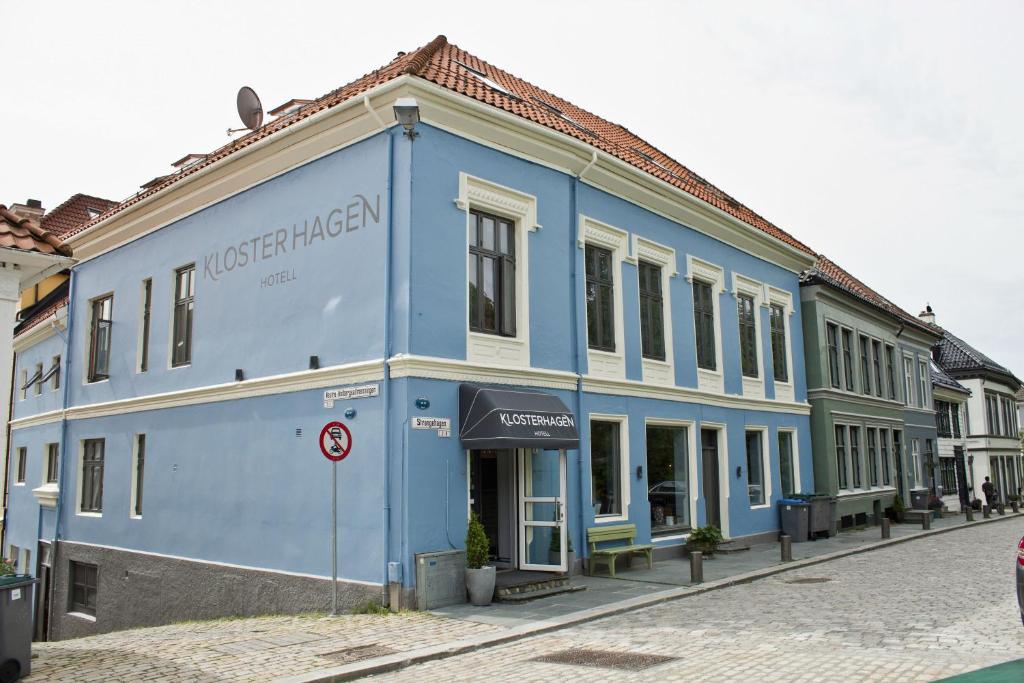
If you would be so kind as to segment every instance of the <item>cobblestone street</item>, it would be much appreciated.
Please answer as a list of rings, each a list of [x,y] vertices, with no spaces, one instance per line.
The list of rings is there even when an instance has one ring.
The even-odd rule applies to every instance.
[[[1024,656],[1024,633],[1016,606],[1013,567],[1016,545],[1024,531],[1024,520],[1015,520],[960,530],[777,575],[770,578],[632,612],[499,647],[427,663],[376,678],[389,681],[540,680],[835,681],[929,681]],[[594,652],[568,653],[570,658],[590,665],[549,663],[536,660],[576,648],[632,654],[618,662]],[[608,664],[639,667],[648,662],[635,655],[658,655],[675,659],[632,670],[612,667]]]

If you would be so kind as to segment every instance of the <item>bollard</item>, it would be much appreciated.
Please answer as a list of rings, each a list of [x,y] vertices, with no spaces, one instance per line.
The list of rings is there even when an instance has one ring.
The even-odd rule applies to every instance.
[[[987,519],[990,518],[991,514],[991,510],[990,506],[986,505],[982,506],[983,518]]]
[[[781,547],[781,562],[789,562],[793,560],[792,551],[792,538],[788,535],[782,535],[780,539]]]
[[[932,518],[932,514],[929,510],[926,514],[921,515],[922,530],[930,530]]]
[[[691,583],[696,584],[704,583],[703,572],[703,553],[699,551],[692,551],[690,554],[690,561]]]
[[[1000,516],[1001,515],[1005,515],[1005,505],[1002,501],[997,504],[997,510]]]
[[[891,521],[887,518],[881,518],[881,539],[887,539],[891,538]]]
[[[965,506],[966,522],[973,522],[974,520],[973,508],[969,506]]]

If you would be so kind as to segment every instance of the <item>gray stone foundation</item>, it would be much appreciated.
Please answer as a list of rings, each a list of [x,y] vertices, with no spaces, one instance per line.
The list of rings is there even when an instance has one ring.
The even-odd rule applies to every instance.
[[[53,594],[51,602],[50,639],[58,640],[137,627],[162,625],[179,621],[212,619],[229,616],[248,616],[330,611],[332,595],[330,580],[164,557],[62,541],[57,544],[53,578]],[[98,566],[95,621],[70,613],[69,586],[71,560]],[[384,599],[384,587],[339,581],[339,610],[350,610],[372,601],[379,603]]]

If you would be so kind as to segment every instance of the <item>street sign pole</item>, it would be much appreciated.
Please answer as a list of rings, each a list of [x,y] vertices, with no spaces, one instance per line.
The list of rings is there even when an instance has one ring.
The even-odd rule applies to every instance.
[[[332,461],[332,501],[331,524],[332,582],[332,616],[338,616],[337,553],[337,473],[338,461]]]

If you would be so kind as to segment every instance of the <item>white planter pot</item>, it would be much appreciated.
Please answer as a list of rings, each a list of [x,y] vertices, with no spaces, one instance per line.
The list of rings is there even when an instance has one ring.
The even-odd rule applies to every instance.
[[[495,567],[491,566],[477,569],[466,568],[466,586],[469,593],[471,605],[479,606],[486,606],[491,604],[493,597],[495,585],[496,572]]]

